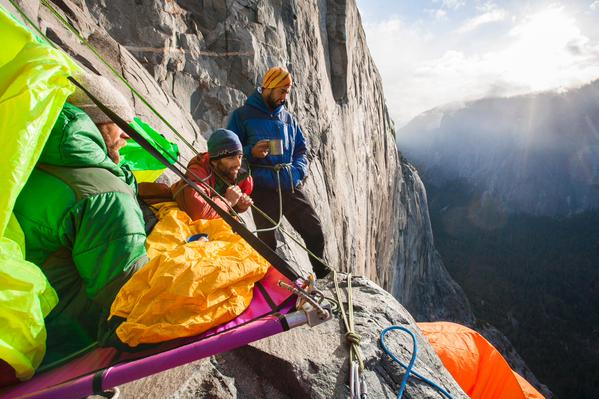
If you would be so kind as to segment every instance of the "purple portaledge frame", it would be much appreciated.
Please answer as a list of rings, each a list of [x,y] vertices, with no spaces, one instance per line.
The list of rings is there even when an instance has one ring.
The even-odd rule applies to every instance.
[[[175,367],[223,352],[229,351],[247,344],[283,332],[289,328],[282,316],[295,310],[295,297],[277,284],[282,280],[290,283],[287,278],[272,267],[260,283],[263,289],[255,286],[253,299],[248,309],[234,320],[196,336],[165,344],[171,347],[165,350],[159,347],[135,353],[123,353],[114,348],[98,348],[64,365],[37,375],[30,380],[0,390],[0,397],[4,399],[21,398],[66,398],[80,398]],[[268,293],[269,298],[264,297],[263,291]]]

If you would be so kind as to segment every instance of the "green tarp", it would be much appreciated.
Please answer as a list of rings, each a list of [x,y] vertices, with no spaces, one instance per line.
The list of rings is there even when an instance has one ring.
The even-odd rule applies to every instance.
[[[133,140],[129,140],[126,146],[120,150],[121,160],[120,165],[128,165],[135,175],[138,182],[152,182],[162,174],[165,169],[165,166]],[[177,145],[168,141],[165,137],[156,131],[149,125],[136,117],[130,125],[149,142],[173,165],[179,156],[179,150]]]

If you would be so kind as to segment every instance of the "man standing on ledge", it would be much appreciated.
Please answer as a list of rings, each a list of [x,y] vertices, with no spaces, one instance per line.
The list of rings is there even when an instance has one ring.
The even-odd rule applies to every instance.
[[[251,166],[254,183],[252,198],[256,206],[278,223],[281,213],[302,237],[308,250],[322,259],[324,250],[324,238],[321,224],[314,210],[301,189],[301,184],[307,175],[308,167],[305,138],[295,117],[285,109],[285,101],[292,88],[292,78],[289,72],[281,67],[272,67],[264,76],[261,87],[248,97],[245,105],[235,110],[230,117],[228,128],[238,135],[243,146],[243,152]],[[277,246],[274,230],[265,231],[259,231],[258,236],[274,250]],[[319,261],[310,256],[313,269],[318,278],[323,278],[331,271]],[[256,225],[259,230],[273,228],[273,224],[256,211],[252,210]]]

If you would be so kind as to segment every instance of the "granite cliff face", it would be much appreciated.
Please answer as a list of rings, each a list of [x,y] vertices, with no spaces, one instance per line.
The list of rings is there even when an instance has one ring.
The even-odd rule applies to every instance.
[[[168,0],[104,1],[61,0],[53,2],[82,35],[199,151],[204,151],[206,139],[214,128],[225,126],[229,112],[241,104],[257,85],[263,73],[272,65],[284,65],[290,70],[296,83],[289,102],[289,109],[297,115],[309,142],[310,173],[305,188],[323,222],[326,238],[326,259],[335,268],[364,276],[391,292],[419,320],[447,319],[472,323],[473,317],[463,292],[450,278],[433,246],[424,188],[416,171],[399,153],[395,145],[393,124],[387,113],[380,78],[368,51],[355,0],[251,1]],[[50,37],[85,66],[111,79],[120,91],[130,93],[102,64],[36,0],[18,1]],[[195,154],[138,100],[131,97],[138,114],[181,147],[183,164]],[[306,256],[292,243],[284,241],[281,251],[304,269],[310,268]],[[374,314],[378,308],[368,307],[365,312]],[[9,9],[6,0],[0,0]]]

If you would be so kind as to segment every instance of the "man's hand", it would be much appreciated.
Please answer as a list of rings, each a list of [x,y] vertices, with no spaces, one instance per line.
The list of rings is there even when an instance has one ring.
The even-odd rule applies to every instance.
[[[246,193],[242,194],[237,203],[236,207],[236,211],[240,213],[245,212],[253,203],[253,201]]]
[[[237,185],[233,185],[228,187],[224,195],[225,199],[227,199],[232,207],[234,207],[238,202],[242,195],[241,189]]]
[[[254,146],[251,151],[252,154],[254,158],[258,158],[260,159],[264,158],[268,155],[269,149],[269,140],[259,140]]]

